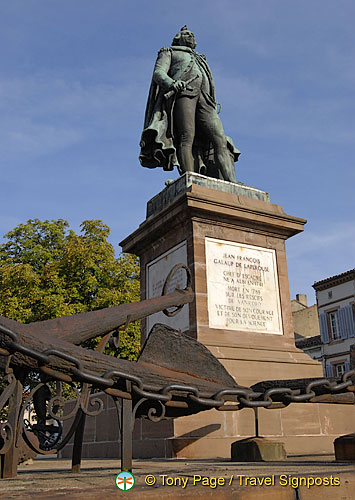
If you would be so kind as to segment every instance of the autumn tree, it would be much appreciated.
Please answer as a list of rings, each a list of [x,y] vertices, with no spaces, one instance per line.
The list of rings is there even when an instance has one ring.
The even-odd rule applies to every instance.
[[[16,227],[5,235],[7,241],[0,246],[0,315],[25,323],[100,309],[139,300],[139,269],[138,258],[129,254],[121,254],[116,258],[113,246],[107,240],[110,233],[109,227],[99,220],[86,220],[81,225],[81,234],[77,234],[69,228],[69,223],[62,219],[41,221],[36,218]],[[121,343],[118,356],[134,361],[139,354],[140,345],[139,322],[131,323],[121,337]],[[93,348],[97,340],[88,342]]]

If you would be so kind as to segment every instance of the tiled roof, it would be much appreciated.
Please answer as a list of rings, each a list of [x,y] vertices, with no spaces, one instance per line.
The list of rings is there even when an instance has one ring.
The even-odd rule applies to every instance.
[[[307,347],[311,347],[319,345],[320,346],[322,342],[321,343],[321,339],[320,335],[317,335],[317,336],[296,340],[296,345],[297,347],[302,349]]]
[[[312,286],[317,290],[325,289],[335,285],[355,279],[355,268],[340,274],[315,282]]]

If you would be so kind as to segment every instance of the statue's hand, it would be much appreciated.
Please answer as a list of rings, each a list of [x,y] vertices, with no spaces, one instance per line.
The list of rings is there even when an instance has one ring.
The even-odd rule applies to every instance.
[[[186,82],[185,82],[182,80],[176,80],[172,86],[172,90],[173,89],[177,92],[179,92],[185,89],[186,87]]]

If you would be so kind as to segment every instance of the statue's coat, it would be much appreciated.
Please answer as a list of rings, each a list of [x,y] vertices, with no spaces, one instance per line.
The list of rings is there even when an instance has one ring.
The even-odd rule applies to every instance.
[[[173,46],[160,49],[154,70],[148,97],[145,116],[144,128],[140,142],[141,150],[139,158],[142,166],[149,168],[161,167],[165,170],[173,170],[174,166],[179,167],[174,142],[173,115],[174,105],[177,94],[168,99],[163,96],[169,91],[176,80],[188,81],[198,74],[198,78],[177,95],[193,97],[202,92],[207,103],[213,107],[217,107],[215,89],[211,72],[205,57],[187,46]],[[196,129],[195,142],[202,152],[213,152],[210,142],[201,137]],[[228,147],[236,162],[240,153],[235,147],[232,140],[226,136]]]

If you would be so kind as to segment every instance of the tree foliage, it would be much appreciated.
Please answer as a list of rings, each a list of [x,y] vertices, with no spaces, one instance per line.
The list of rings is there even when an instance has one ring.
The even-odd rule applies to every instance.
[[[100,309],[139,300],[139,269],[138,258],[129,254],[122,254],[116,259],[113,246],[107,241],[111,229],[99,220],[86,220],[81,225],[81,234],[77,234],[69,228],[69,223],[62,219],[41,221],[35,218],[16,227],[5,235],[8,241],[0,246],[0,315],[25,323]],[[139,322],[131,324],[121,336],[120,356],[130,360],[136,359],[140,348]],[[98,340],[85,344],[93,347]]]

